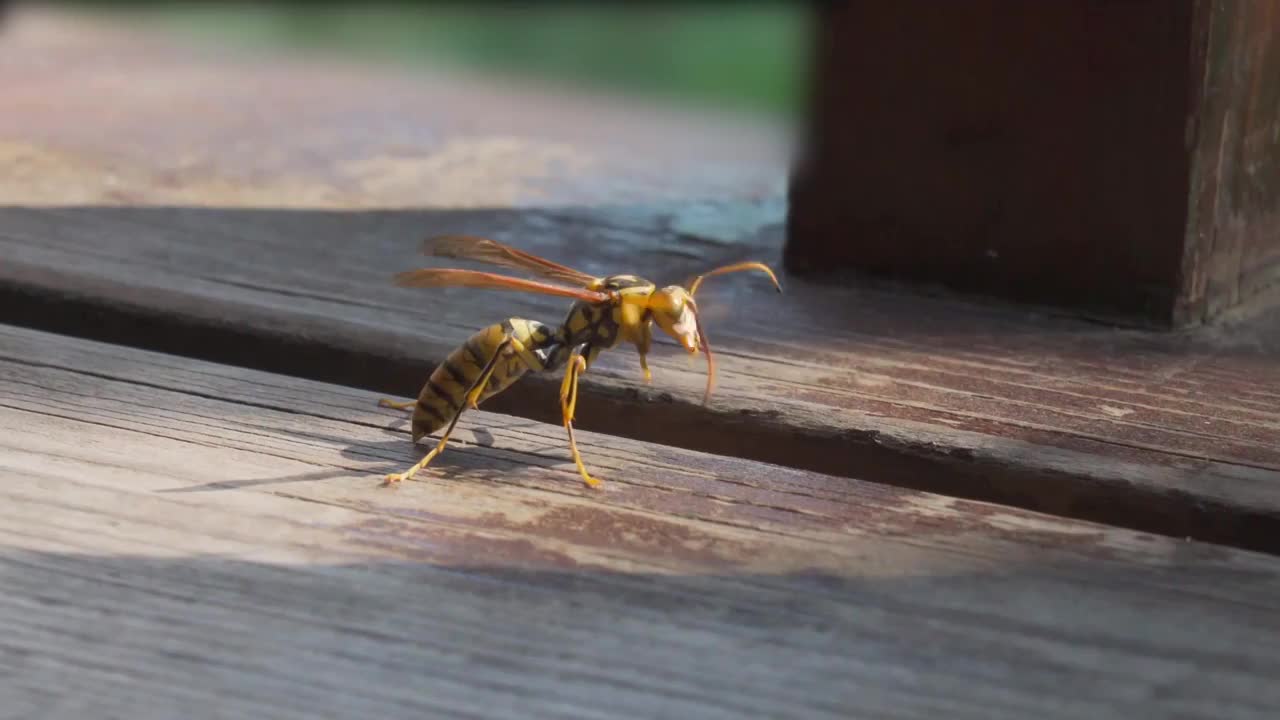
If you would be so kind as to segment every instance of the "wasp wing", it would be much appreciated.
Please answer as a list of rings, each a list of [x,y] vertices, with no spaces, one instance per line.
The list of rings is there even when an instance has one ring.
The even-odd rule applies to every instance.
[[[447,269],[425,268],[399,273],[394,276],[395,284],[402,287],[464,287],[527,292],[573,298],[590,302],[604,302],[610,297],[607,293],[576,287],[571,287],[477,271],[461,269]]]
[[[590,275],[487,238],[463,235],[451,235],[429,238],[423,244],[423,253],[438,257],[474,260],[513,269],[531,272],[547,278],[577,286],[590,287],[597,285],[600,279]]]

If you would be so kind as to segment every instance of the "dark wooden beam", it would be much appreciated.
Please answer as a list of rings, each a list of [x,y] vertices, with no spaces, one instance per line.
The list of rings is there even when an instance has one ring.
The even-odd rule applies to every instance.
[[[793,175],[786,262],[797,273],[849,269],[1164,327],[1195,325],[1232,309],[1261,305],[1280,273],[1280,0],[1064,0],[1030,3],[1019,0],[973,0],[951,3],[909,1],[821,3],[817,12],[814,84],[804,152]]]

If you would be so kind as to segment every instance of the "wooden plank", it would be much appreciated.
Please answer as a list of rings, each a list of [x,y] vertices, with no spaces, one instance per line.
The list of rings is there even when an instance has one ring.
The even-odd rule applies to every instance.
[[[483,85],[450,97],[440,133],[427,133],[430,103],[444,91],[395,76],[284,65],[258,78],[250,90],[219,62],[134,40],[88,39],[55,23],[0,48],[0,79],[23,111],[0,116],[0,144],[20,158],[60,157],[59,164],[33,160],[0,182],[0,319],[407,395],[415,394],[434,363],[475,329],[511,315],[557,322],[567,304],[541,298],[473,291],[414,292],[389,286],[391,274],[424,262],[415,248],[427,233],[465,232],[489,235],[591,272],[637,271],[655,277],[679,277],[693,269],[748,256],[778,261],[783,206],[775,195],[754,199],[753,163],[707,164],[681,192],[723,200],[670,205],[660,183],[637,190],[632,205],[587,205],[595,172],[557,174],[545,205],[532,193],[507,202],[476,175],[503,168],[502,158],[476,158],[477,165],[430,162],[408,168],[395,188],[342,174],[346,162],[366,161],[367,126],[399,141],[423,135],[422,155],[437,158],[445,135],[472,110],[486,123]],[[653,385],[644,386],[629,350],[607,357],[583,380],[582,427],[619,435],[1184,536],[1280,551],[1280,323],[1262,317],[1231,331],[1157,336],[871,287],[831,287],[784,277],[787,292],[779,297],[757,278],[731,277],[709,281],[703,301],[722,374],[710,407],[699,406],[704,370],[663,344],[655,355]],[[557,378],[534,377],[486,407],[544,421],[557,421]],[[284,98],[271,116],[198,113],[175,123],[174,109],[212,97],[218,106],[241,107],[257,92]],[[92,104],[118,107],[115,124],[90,134],[69,119]],[[190,167],[176,155],[142,152],[142,128],[163,129],[162,147],[190,147],[201,159]],[[394,102],[419,109],[410,123],[370,89],[395,87]],[[646,154],[615,164],[625,178],[645,178]],[[226,154],[197,139],[260,136],[271,142],[237,140]],[[400,208],[417,176],[426,184],[417,209]],[[536,132],[518,124],[539,114],[535,100],[531,110],[513,115],[511,133]],[[603,155],[614,142],[581,145]],[[112,175],[129,191],[114,195]]]
[[[984,0],[945,4],[917,0],[898,3],[830,3],[818,7],[812,100],[806,127],[806,158],[792,183],[787,264],[796,271],[856,270],[1028,302],[1056,304],[1073,313],[1164,328],[1197,325],[1229,311],[1260,310],[1280,298],[1280,96],[1274,78],[1280,75],[1280,1],[1170,0],[1025,2]],[[926,55],[946,62],[917,62]]]
[[[1280,84],[1274,80],[1280,76],[1280,0],[1238,3],[1222,0],[1196,2],[1197,30],[1193,95],[1196,112],[1190,119],[1199,139],[1192,153],[1193,171],[1191,186],[1192,217],[1182,275],[1190,314],[1215,316],[1243,305],[1263,305],[1256,299],[1275,295],[1280,283]]]
[[[253,717],[379,716],[666,717],[1028,717],[1272,717],[1280,706],[1280,647],[1258,639],[1280,633],[1280,561],[1273,557],[583,432],[584,451],[608,479],[599,491],[582,487],[563,448],[562,429],[484,412],[468,414],[454,446],[415,481],[384,489],[380,475],[415,458],[402,418],[376,407],[373,393],[13,328],[0,328],[0,657],[0,694],[12,716]]]

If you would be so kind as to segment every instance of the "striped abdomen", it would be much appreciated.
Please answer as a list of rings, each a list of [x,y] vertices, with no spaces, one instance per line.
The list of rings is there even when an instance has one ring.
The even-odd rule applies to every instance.
[[[467,392],[480,376],[484,367],[508,333],[525,347],[526,353],[517,353],[511,349],[500,359],[480,397],[482,401],[504,390],[528,371],[547,369],[561,358],[560,345],[552,330],[538,322],[513,318],[485,328],[475,333],[449,355],[432,373],[419,394],[412,418],[412,432],[414,441],[445,427],[464,404]]]

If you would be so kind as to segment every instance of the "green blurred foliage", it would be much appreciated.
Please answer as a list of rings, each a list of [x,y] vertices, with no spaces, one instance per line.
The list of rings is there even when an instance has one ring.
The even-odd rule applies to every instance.
[[[131,14],[137,20],[156,21],[221,42],[339,52],[365,58],[500,71],[702,105],[774,115],[790,115],[799,99],[807,16],[804,4],[779,2],[706,3],[680,2],[626,4],[542,2],[508,3],[310,3],[277,1],[253,3],[92,2],[79,4]]]

